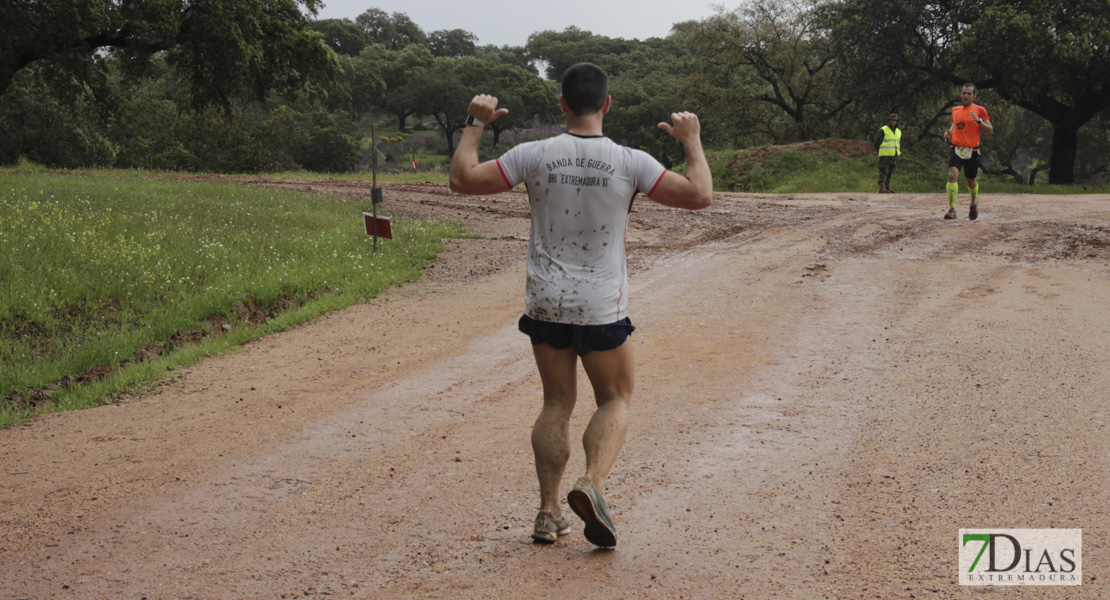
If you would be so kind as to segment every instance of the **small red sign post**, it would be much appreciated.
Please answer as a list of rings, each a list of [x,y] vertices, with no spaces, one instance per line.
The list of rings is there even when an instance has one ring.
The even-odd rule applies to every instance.
[[[386,239],[392,239],[391,222],[389,217],[377,217],[369,212],[363,212],[366,232],[369,235]]]
[[[391,223],[389,217],[377,217],[377,206],[383,202],[383,190],[377,186],[377,170],[380,157],[384,162],[385,158],[375,144],[372,148],[372,171],[373,175],[371,195],[372,212],[363,212],[364,222],[367,235],[373,236],[373,250],[376,254],[378,238],[392,239]],[[372,139],[377,140],[375,127],[371,124]]]

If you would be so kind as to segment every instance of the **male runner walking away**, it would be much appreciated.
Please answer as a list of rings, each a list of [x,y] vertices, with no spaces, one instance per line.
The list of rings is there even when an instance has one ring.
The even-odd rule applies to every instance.
[[[543,407],[530,434],[540,488],[540,505],[532,537],[538,542],[552,542],[571,530],[560,509],[559,485],[570,454],[569,423],[576,401],[578,358],[592,385],[597,407],[583,435],[587,470],[567,496],[568,504],[584,520],[586,538],[596,546],[611,547],[618,541],[613,519],[602,492],[626,435],[634,376],[632,346],[627,340],[634,328],[627,316],[628,283],[625,256],[625,234],[633,199],[639,192],[666,206],[696,210],[711,205],[712,179],[700,140],[700,121],[690,112],[671,113],[672,123],[658,125],[684,145],[687,160],[685,176],[669,171],[645,152],[620,146],[602,135],[602,122],[611,105],[606,72],[591,63],[578,63],[564,72],[560,100],[568,130],[559,136],[514,147],[497,160],[478,163],[478,148],[483,126],[507,113],[494,96],[478,95],[470,103],[466,127],[451,163],[451,190],[475,195],[505,192],[524,181],[532,211],[524,313],[518,328],[530,338],[544,393]]]
[[[953,125],[945,132],[945,138],[951,144],[948,161],[949,171],[948,175],[947,192],[950,207],[943,219],[957,219],[955,208],[958,194],[958,180],[959,170],[963,168],[971,200],[968,218],[974,221],[978,216],[978,199],[979,189],[976,179],[979,167],[979,158],[980,132],[993,135],[993,127],[986,109],[982,106],[972,103],[978,94],[975,84],[967,83],[962,88],[960,95],[960,105],[952,108]]]

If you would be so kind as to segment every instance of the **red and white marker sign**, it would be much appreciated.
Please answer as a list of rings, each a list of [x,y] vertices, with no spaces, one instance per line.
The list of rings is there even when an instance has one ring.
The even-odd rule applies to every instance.
[[[374,227],[376,221],[377,227],[376,236],[386,239],[392,239],[391,222],[389,217],[376,217],[371,213],[367,212],[363,212],[365,227],[367,235],[375,235]]]

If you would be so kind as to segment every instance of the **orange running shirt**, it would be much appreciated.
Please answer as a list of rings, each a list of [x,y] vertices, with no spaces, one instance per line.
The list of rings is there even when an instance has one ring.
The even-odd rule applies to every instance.
[[[961,105],[955,106],[952,110],[953,126],[951,144],[955,146],[973,148],[980,147],[980,133],[981,125],[972,118],[969,113],[973,111],[977,113],[981,120],[986,121],[990,120],[987,110],[982,106],[973,103],[970,107],[965,107]]]

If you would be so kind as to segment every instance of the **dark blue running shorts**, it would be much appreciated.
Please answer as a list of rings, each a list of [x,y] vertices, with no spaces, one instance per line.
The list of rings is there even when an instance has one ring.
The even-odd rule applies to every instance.
[[[592,351],[605,351],[614,349],[622,345],[635,329],[628,318],[607,325],[576,325],[538,321],[524,314],[520,319],[518,325],[519,330],[530,336],[533,346],[545,343],[556,349],[563,349],[573,346],[580,357]]]

